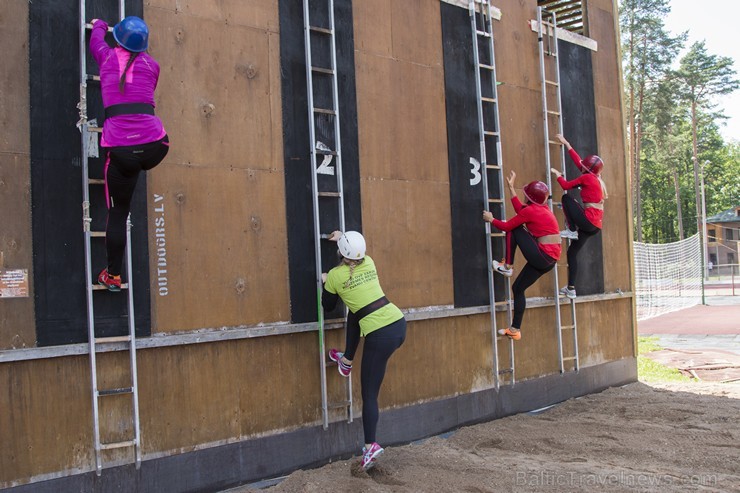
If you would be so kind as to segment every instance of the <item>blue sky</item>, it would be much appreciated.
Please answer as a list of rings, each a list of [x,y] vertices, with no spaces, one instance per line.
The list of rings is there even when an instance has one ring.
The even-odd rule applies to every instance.
[[[735,62],[734,68],[740,77],[740,43],[737,38],[740,25],[740,0],[670,0],[671,12],[665,20],[666,29],[675,34],[688,30],[688,36],[687,47],[697,41],[705,40],[707,51],[711,54],[732,57]],[[717,101],[730,119],[726,120],[726,126],[720,129],[725,139],[740,141],[740,89],[731,95],[724,97],[721,101]]]

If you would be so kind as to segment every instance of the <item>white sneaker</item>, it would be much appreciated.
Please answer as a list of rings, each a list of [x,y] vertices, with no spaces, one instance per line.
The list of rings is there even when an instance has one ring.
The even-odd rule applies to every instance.
[[[576,297],[576,292],[575,288],[571,289],[567,286],[566,286],[559,290],[560,295],[566,296],[567,298],[571,299],[575,299]]]
[[[563,238],[573,240],[577,240],[579,236],[577,231],[572,231],[568,229],[567,229],[560,232],[560,236]]]
[[[506,268],[504,263],[493,260],[492,263],[493,270],[498,273],[502,275],[507,277],[511,277],[513,274],[513,268]]]

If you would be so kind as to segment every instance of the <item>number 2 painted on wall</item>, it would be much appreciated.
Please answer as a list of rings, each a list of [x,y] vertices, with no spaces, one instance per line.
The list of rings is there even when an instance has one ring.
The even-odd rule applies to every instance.
[[[481,167],[480,162],[471,156],[469,161],[472,166],[471,172],[472,176],[470,179],[470,185],[473,186],[477,185],[482,179],[480,171]]]
[[[333,156],[329,154],[323,156],[324,157],[322,162],[316,170],[316,174],[335,175],[334,167],[330,166]],[[322,142],[317,140],[316,145],[316,149],[323,151],[331,151],[331,149]]]

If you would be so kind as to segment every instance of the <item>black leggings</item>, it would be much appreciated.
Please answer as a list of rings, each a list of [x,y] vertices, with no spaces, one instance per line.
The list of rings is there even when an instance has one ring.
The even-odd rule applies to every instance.
[[[130,211],[132,198],[140,172],[150,170],[159,164],[167,155],[169,148],[169,141],[167,135],[162,139],[155,142],[134,146],[108,148],[105,169],[106,201],[108,208],[108,214],[106,230],[106,245],[108,264],[108,272],[112,275],[120,275],[126,243],[126,221]]]
[[[362,416],[365,444],[376,442],[376,432],[379,415],[378,397],[390,356],[403,344],[406,334],[406,320],[403,318],[382,328],[375,330],[366,336],[363,351],[361,373]],[[345,358],[353,360],[360,339],[360,328],[356,317],[350,312],[347,321]]]
[[[522,253],[526,259],[527,263],[512,285],[512,292],[514,300],[512,328],[520,329],[526,305],[525,291],[540,277],[551,270],[556,263],[555,259],[544,253],[539,247],[537,240],[522,225],[506,233],[506,264],[513,264],[517,246],[521,249]]]
[[[568,285],[574,288],[578,269],[577,261],[579,252],[589,239],[601,232],[601,229],[591,223],[585,216],[585,209],[573,198],[568,194],[563,194],[562,199],[563,210],[568,227],[571,231],[578,231],[578,240],[571,240],[567,251],[568,269]]]

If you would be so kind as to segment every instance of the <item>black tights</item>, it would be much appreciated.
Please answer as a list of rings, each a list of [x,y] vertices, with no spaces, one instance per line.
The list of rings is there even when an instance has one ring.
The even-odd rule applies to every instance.
[[[544,253],[539,247],[537,240],[522,225],[506,233],[506,264],[513,265],[517,245],[528,262],[517,277],[512,286],[512,292],[514,300],[512,328],[520,329],[526,307],[526,300],[525,291],[540,277],[551,270],[556,263],[556,260]]]
[[[563,194],[562,201],[563,209],[568,227],[571,231],[578,231],[579,236],[577,240],[571,240],[567,251],[568,269],[568,285],[575,288],[575,282],[578,270],[578,254],[589,239],[601,232],[601,229],[592,224],[586,217],[584,208],[573,198],[568,194]]]
[[[362,416],[365,444],[376,442],[376,432],[379,415],[378,397],[390,356],[403,344],[406,334],[406,320],[403,318],[384,327],[370,333],[365,338],[362,360],[361,375]],[[347,320],[345,358],[352,360],[359,344],[360,336],[360,328],[357,318],[350,312]]]
[[[126,223],[131,207],[131,200],[141,171],[147,171],[158,165],[165,157],[169,149],[169,141],[167,135],[161,140],[146,144],[135,146],[108,148],[105,169],[106,197],[108,212],[106,231],[106,246],[108,262],[108,272],[112,275],[120,275],[122,268],[123,256],[126,245]]]

